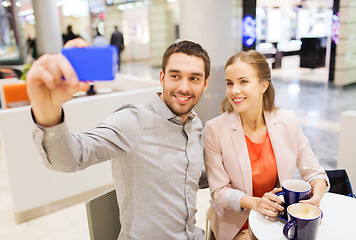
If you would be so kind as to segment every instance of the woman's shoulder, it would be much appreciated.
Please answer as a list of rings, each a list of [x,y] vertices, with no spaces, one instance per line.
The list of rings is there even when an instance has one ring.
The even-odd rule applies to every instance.
[[[216,125],[220,125],[224,123],[229,119],[230,119],[230,114],[232,113],[225,112],[220,115],[207,121],[206,124],[206,125],[210,126],[210,125],[214,126]]]
[[[276,109],[276,110],[265,112],[265,114],[266,118],[273,119],[274,119],[279,122],[284,122],[284,121],[288,123],[292,122],[296,120],[296,115],[295,111],[294,111],[290,109]]]
[[[228,131],[230,125],[229,122],[230,114],[226,112],[222,114],[214,118],[213,118],[206,122],[203,133],[204,138],[204,142],[219,141]]]
[[[277,116],[288,116],[295,115],[295,111],[290,109],[286,109],[278,108],[278,109],[271,111],[273,115],[274,113]]]

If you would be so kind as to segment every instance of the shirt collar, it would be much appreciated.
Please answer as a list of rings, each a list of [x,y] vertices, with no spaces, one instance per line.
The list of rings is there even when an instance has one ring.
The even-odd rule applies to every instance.
[[[150,102],[150,104],[154,112],[166,119],[177,124],[184,124],[181,117],[173,113],[162,100],[159,95],[163,94],[161,92],[157,92],[154,96]],[[192,110],[187,119],[186,123],[190,122],[197,116],[195,112]]]

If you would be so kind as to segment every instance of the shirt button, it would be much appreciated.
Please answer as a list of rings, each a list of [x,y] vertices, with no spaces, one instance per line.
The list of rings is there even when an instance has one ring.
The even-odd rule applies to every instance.
[[[55,133],[51,132],[47,135],[52,138],[55,137]]]

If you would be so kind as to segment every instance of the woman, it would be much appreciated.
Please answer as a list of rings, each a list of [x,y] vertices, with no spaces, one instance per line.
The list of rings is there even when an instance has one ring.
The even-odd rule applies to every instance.
[[[289,110],[280,110],[275,107],[274,102],[275,95],[269,66],[264,56],[256,51],[251,50],[246,52],[241,52],[229,58],[225,66],[226,90],[226,98],[222,104],[223,114],[207,122],[204,133],[204,146],[205,162],[212,200],[211,205],[207,214],[210,221],[212,231],[217,240],[248,239],[248,213],[252,209],[271,217],[277,216],[279,211],[283,211],[282,202],[275,194],[281,188],[276,188],[285,180],[293,178],[297,167],[304,181],[309,182],[312,187],[312,197],[304,202],[318,206],[321,199],[329,184],[325,171],[320,166],[311,148],[298,123],[295,113]]]

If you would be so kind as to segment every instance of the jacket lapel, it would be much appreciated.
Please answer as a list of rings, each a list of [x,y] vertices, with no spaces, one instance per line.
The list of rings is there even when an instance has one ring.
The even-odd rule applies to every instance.
[[[239,114],[233,113],[229,113],[230,117],[231,133],[233,145],[234,145],[236,158],[232,158],[238,160],[238,164],[240,165],[241,173],[243,177],[244,181],[245,191],[248,195],[252,195],[252,172],[247,147],[243,130],[241,120]]]
[[[288,178],[286,174],[287,171],[283,171],[284,167],[283,167],[286,161],[284,161],[285,156],[283,151],[286,149],[286,144],[289,144],[284,141],[283,140],[283,128],[275,115],[275,111],[271,111],[273,112],[264,112],[264,115],[266,123],[267,130],[269,135],[272,146],[276,160],[278,175],[279,180],[279,184]]]

